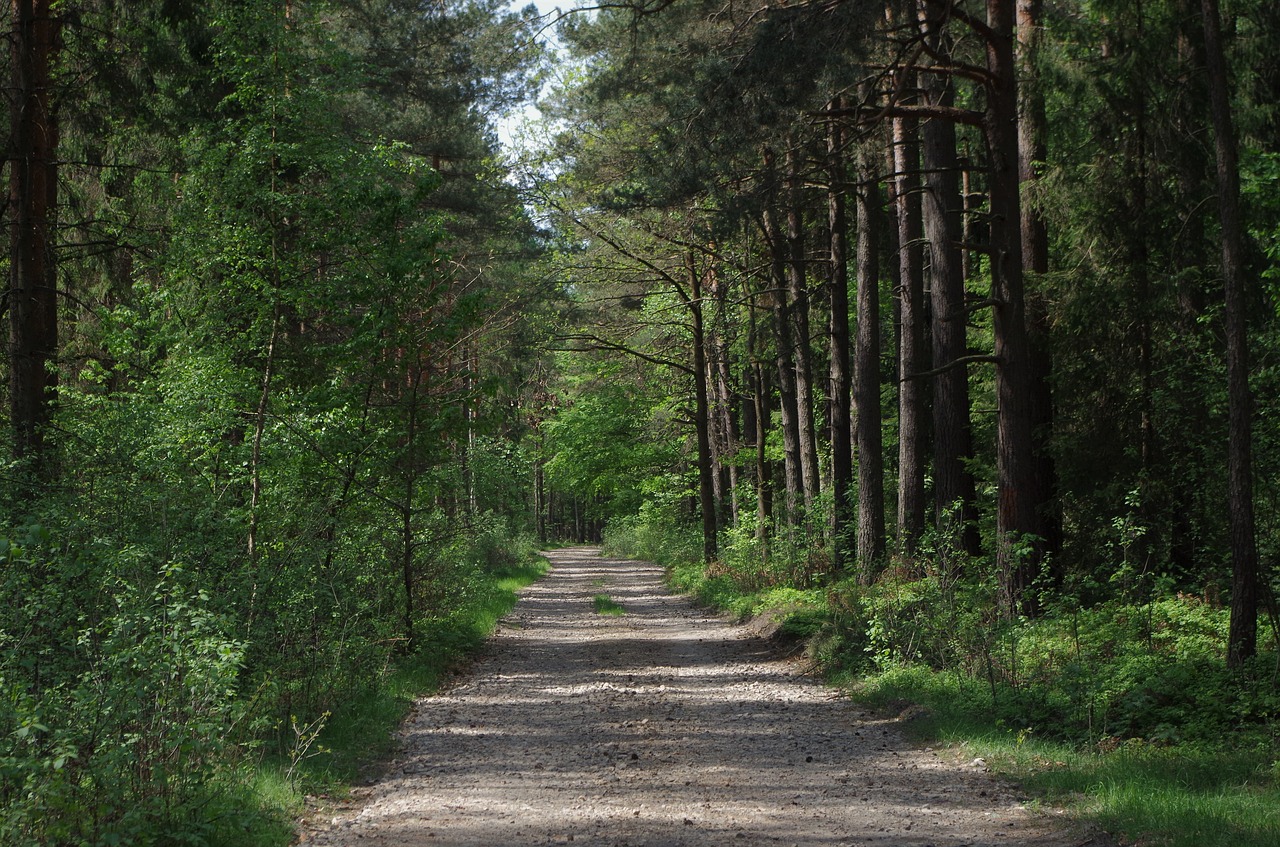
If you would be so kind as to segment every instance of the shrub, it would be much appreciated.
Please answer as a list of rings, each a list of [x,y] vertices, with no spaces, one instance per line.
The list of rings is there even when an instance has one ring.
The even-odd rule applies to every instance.
[[[182,832],[195,844],[215,828],[207,812],[219,770],[234,757],[236,728],[245,713],[237,698],[237,682],[244,646],[228,636],[226,622],[210,611],[208,595],[189,587],[180,566],[159,567],[147,585],[133,582],[111,572],[124,559],[132,572],[138,563],[130,556],[94,559],[53,548],[47,531],[28,528],[22,544],[4,544],[0,601],[10,612],[0,633],[0,676],[4,693],[0,706],[0,843],[145,843],[158,832]]]

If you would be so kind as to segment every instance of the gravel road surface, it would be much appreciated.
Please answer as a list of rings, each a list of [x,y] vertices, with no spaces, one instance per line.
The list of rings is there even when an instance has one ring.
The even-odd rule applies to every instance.
[[[1026,810],[1015,791],[972,765],[908,745],[891,720],[873,717],[803,674],[799,663],[775,656],[767,643],[664,589],[659,568],[649,563],[602,558],[598,548],[574,548],[548,554],[554,569],[526,591],[480,661],[447,693],[422,699],[401,731],[399,752],[379,783],[357,790],[353,804],[331,820],[306,822],[300,838],[314,847],[439,847],[576,844],[618,847],[744,847],[748,845],[803,845],[807,847],[987,847],[993,845],[1096,847],[1111,843],[1102,836],[1073,826],[1052,812]],[[595,614],[592,598],[604,593],[626,610],[620,617]]]

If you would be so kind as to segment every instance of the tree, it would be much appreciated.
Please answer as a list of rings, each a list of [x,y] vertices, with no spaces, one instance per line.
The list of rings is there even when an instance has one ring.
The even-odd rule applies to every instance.
[[[879,358],[880,354],[879,253],[876,229],[882,206],[879,184],[877,158],[869,142],[859,146],[857,165],[857,309],[853,380],[856,458],[858,469],[858,506],[857,553],[860,577],[866,581],[873,578],[885,551],[884,494]]]
[[[1228,664],[1237,667],[1257,654],[1258,558],[1255,535],[1252,466],[1252,397],[1249,385],[1249,361],[1243,225],[1241,221],[1238,154],[1231,114],[1228,79],[1217,0],[1202,0],[1201,8],[1217,166],[1218,203],[1222,245],[1222,269],[1225,298],[1229,416],[1228,435],[1228,480],[1232,575],[1231,618],[1228,645]]]
[[[926,397],[927,383],[919,375],[928,370],[924,338],[925,323],[921,204],[918,169],[919,165],[915,120],[900,117],[892,120],[894,175],[891,192],[898,233],[899,365],[899,371],[898,550],[907,557],[912,557],[926,526],[925,480],[927,465],[925,450],[928,408]],[[906,87],[915,88],[908,80]]]
[[[49,0],[15,0],[12,8],[11,65],[13,88],[10,104],[10,246],[9,289],[4,303],[9,312],[10,421],[13,431],[13,457],[30,466],[25,470],[38,479],[49,474],[49,446],[46,439],[57,382],[58,310],[56,239],[58,199],[58,120],[53,77],[58,52],[60,23]]]
[[[928,244],[933,372],[933,448],[934,504],[937,528],[945,539],[959,541],[960,548],[973,556],[979,552],[975,484],[967,462],[973,457],[968,378],[967,310],[960,246],[964,241],[962,230],[962,208],[955,122],[932,115],[921,124],[921,166],[925,176],[922,203],[923,227]],[[922,75],[924,104],[942,110],[954,109],[954,85],[950,73],[925,69]],[[941,20],[922,14],[921,35],[939,65],[950,64],[950,33]]]
[[[851,395],[852,387],[848,284],[848,227],[845,197],[848,191],[845,152],[848,134],[841,122],[833,119],[828,126],[828,221],[830,237],[828,279],[830,324],[829,381],[831,397],[830,438],[832,458],[832,533],[834,548],[833,566],[838,571],[848,568],[850,548],[848,536],[853,512],[851,498],[854,493]],[[832,103],[832,111],[843,109],[843,102],[837,100]]]

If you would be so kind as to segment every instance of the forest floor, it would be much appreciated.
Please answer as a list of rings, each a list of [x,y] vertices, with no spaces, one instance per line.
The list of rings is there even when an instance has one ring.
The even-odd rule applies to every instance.
[[[768,642],[667,592],[655,564],[602,558],[597,548],[576,548],[548,553],[554,569],[526,590],[480,660],[446,693],[421,699],[401,731],[398,753],[378,781],[355,790],[349,804],[304,823],[300,837],[310,847],[579,844],[641,847],[788,845],[836,847],[986,847],[993,845],[1100,847],[1113,843],[1104,835],[1071,822],[1053,809],[1031,808],[1017,790],[950,753],[916,748],[900,734],[895,719],[872,716],[806,674],[800,662],[779,655]]]

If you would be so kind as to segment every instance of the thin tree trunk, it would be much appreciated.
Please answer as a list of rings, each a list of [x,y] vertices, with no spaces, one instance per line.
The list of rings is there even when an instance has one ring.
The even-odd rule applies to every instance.
[[[415,645],[415,598],[416,590],[414,524],[416,489],[418,474],[417,462],[414,454],[418,432],[419,395],[424,371],[420,356],[411,366],[409,385],[405,442],[403,446],[401,469],[404,475],[404,501],[400,506],[401,528],[401,574],[404,592],[404,635],[406,652],[411,652]]]
[[[830,400],[830,434],[832,454],[832,492],[833,500],[832,535],[834,542],[834,567],[838,572],[848,568],[851,558],[849,531],[852,523],[853,464],[851,430],[851,391],[852,387],[848,289],[848,231],[846,209],[847,178],[844,151],[847,136],[843,126],[836,120],[829,126],[828,147],[829,189],[828,206],[830,242],[829,257],[829,320],[830,354],[829,358]],[[832,107],[838,109],[843,104],[836,102]]]
[[[757,361],[752,364],[753,380],[753,399],[754,405],[756,477],[757,498],[756,539],[763,542],[767,539],[772,516],[773,502],[772,468],[768,458],[766,445],[770,420],[768,371],[761,362]]]
[[[1248,379],[1249,374],[1243,225],[1241,220],[1238,157],[1230,108],[1229,89],[1218,0],[1201,0],[1210,100],[1215,138],[1219,214],[1221,225],[1227,355],[1229,420],[1228,447],[1228,505],[1233,569],[1227,664],[1236,668],[1257,654],[1258,581],[1259,568],[1255,534],[1251,446],[1252,397]]]
[[[762,217],[771,257],[771,311],[776,343],[776,361],[783,441],[787,524],[795,526],[798,522],[803,496],[803,482],[797,404],[793,337],[786,283],[785,258],[785,244],[771,210],[766,209]]]
[[[925,491],[926,383],[912,375],[927,371],[924,338],[924,302],[921,207],[917,173],[918,151],[915,122],[900,118],[893,121],[894,161],[896,175],[894,191],[898,236],[900,326],[899,339],[899,424],[898,549],[903,556],[912,557],[924,530],[926,515]]]
[[[12,7],[12,84],[10,114],[10,281],[7,306],[10,314],[9,364],[10,368],[10,411],[14,458],[26,465],[24,472],[30,480],[47,479],[50,472],[46,429],[50,421],[57,381],[52,365],[56,360],[58,344],[56,246],[58,124],[52,96],[52,70],[58,50],[59,29],[50,0],[14,0]]]
[[[755,537],[761,545],[762,555],[768,556],[766,544],[772,519],[773,501],[772,465],[768,458],[766,446],[771,416],[768,371],[759,348],[759,335],[757,331],[756,307],[753,301],[748,318],[748,352],[750,363],[750,381],[752,393],[751,420],[747,430],[754,442],[755,454],[755,478],[757,502]]]
[[[709,565],[717,557],[717,507],[710,430],[706,341],[703,317],[702,280],[694,255],[691,251],[687,257],[686,268],[688,272],[691,298],[687,304],[691,316],[693,335],[695,391],[695,421],[698,452],[699,500],[703,540],[703,562]]]
[[[710,297],[713,307],[707,338],[709,387],[717,488],[716,495],[719,526],[723,526],[726,520],[735,527],[738,522],[738,505],[737,501],[738,467],[733,458],[738,450],[739,428],[735,412],[735,393],[732,388],[729,362],[730,354],[727,289],[722,276],[713,265],[707,275],[704,295]]]
[[[1053,432],[1052,359],[1047,302],[1041,289],[1049,267],[1048,228],[1034,190],[1040,178],[1039,165],[1047,159],[1047,119],[1037,66],[1042,36],[1042,0],[1017,0],[1017,36],[1015,61],[1020,72],[1018,106],[1019,179],[1022,193],[1032,195],[1021,202],[1021,238],[1023,266],[1028,288],[1026,300],[1030,365],[1032,436],[1034,441],[1036,486],[1033,495],[1038,518],[1037,532],[1045,553],[1054,554],[1062,547],[1061,521],[1057,504],[1057,473],[1050,447]]]
[[[789,150],[787,154],[788,183],[787,198],[787,233],[788,259],[786,271],[793,331],[797,417],[803,497],[806,513],[811,510],[820,488],[813,389],[812,347],[810,342],[809,301],[806,279],[803,228],[800,206],[800,174],[794,151]]]
[[[729,340],[723,329],[728,324],[723,313],[725,307],[723,286],[716,296],[720,327],[714,334],[712,345],[715,360],[712,366],[721,432],[723,439],[720,455],[729,461],[724,462],[724,479],[728,489],[725,494],[731,526],[738,526],[740,505],[738,499],[740,470],[736,458],[741,442],[741,429],[737,416],[738,393],[734,390],[731,377]]]
[[[858,161],[857,244],[857,324],[854,359],[855,438],[858,470],[858,516],[857,551],[861,579],[871,580],[885,551],[885,535],[879,356],[880,352],[879,271],[876,222],[881,210],[876,161],[867,144],[859,149]]]
[[[259,522],[259,508],[261,497],[261,454],[275,365],[275,352],[281,320],[281,316],[278,310],[273,320],[272,331],[267,347],[259,398],[254,419],[254,434],[252,444],[250,462],[250,495],[249,524],[247,534],[247,551],[251,561],[257,558],[257,538]]]

